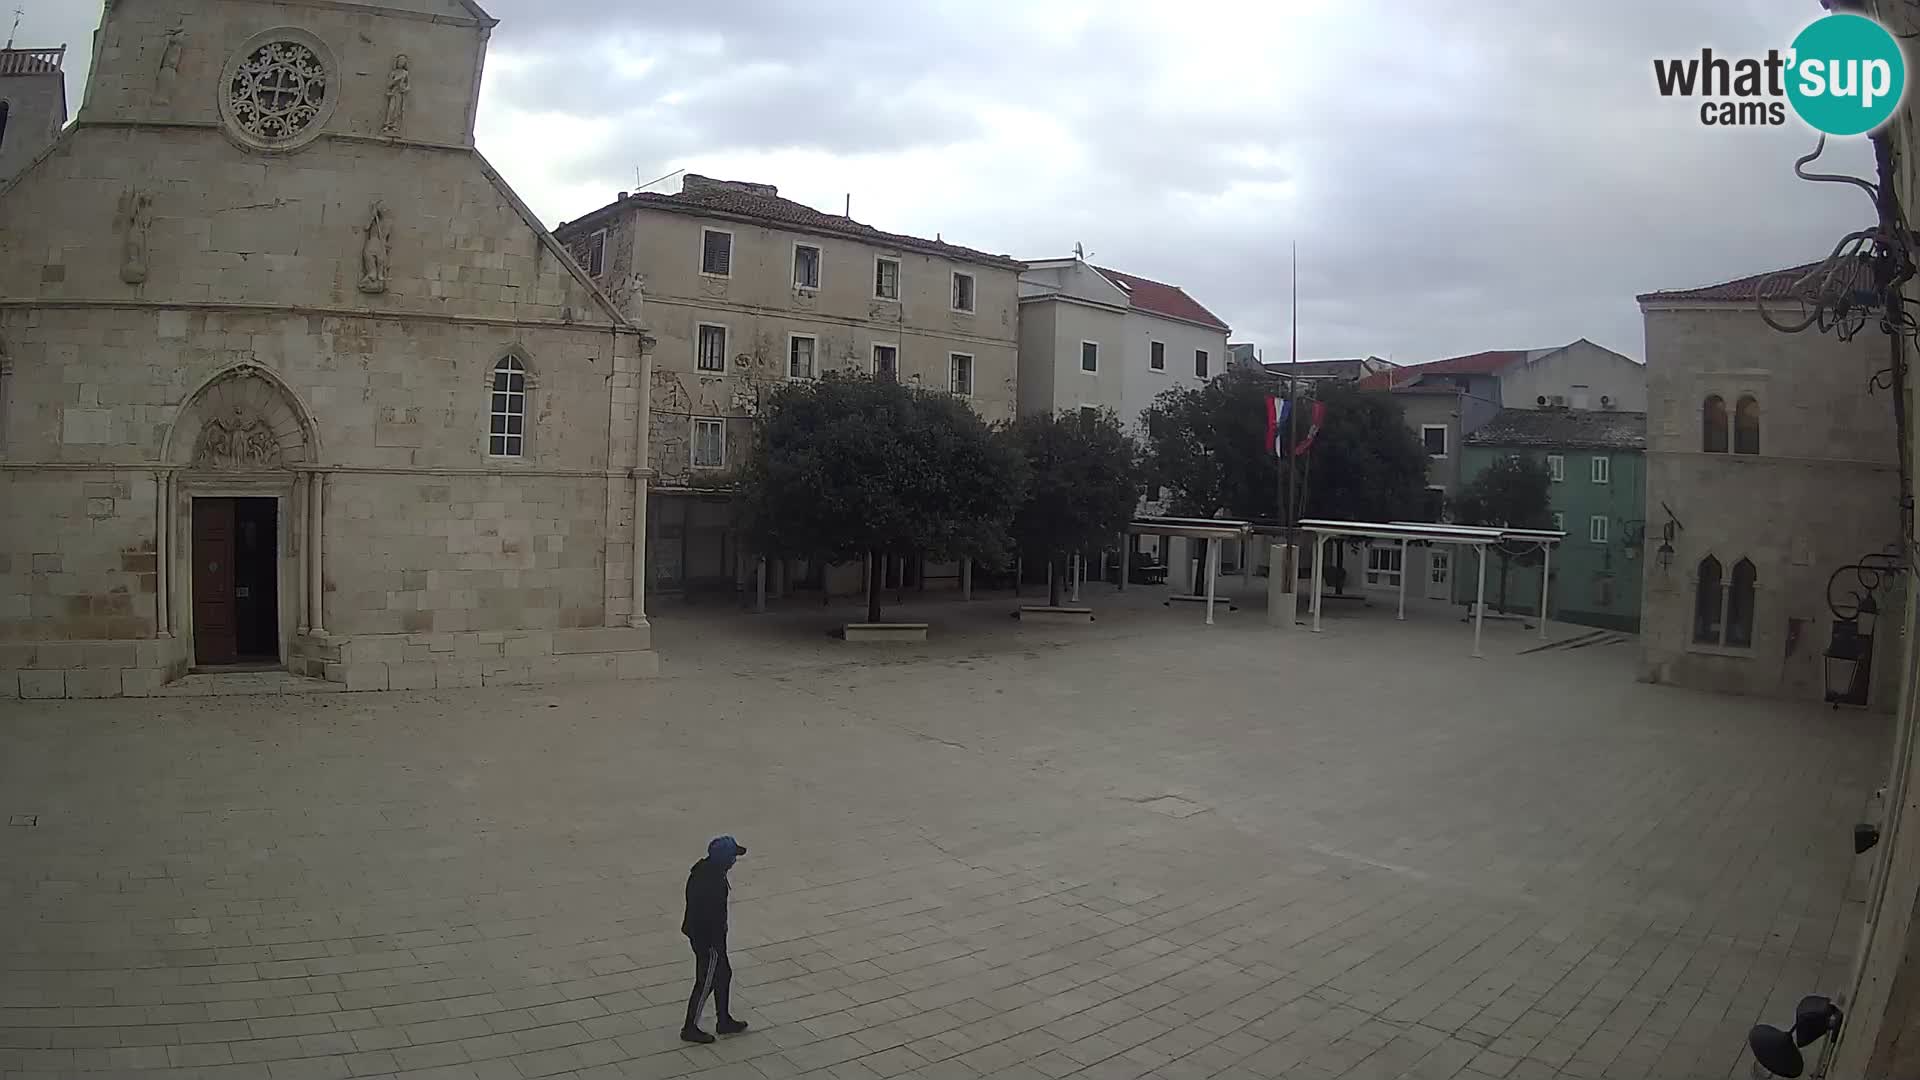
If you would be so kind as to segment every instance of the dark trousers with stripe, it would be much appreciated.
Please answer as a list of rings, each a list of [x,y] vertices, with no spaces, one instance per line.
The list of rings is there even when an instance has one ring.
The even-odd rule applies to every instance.
[[[718,1020],[731,1019],[730,1002],[731,968],[724,939],[717,942],[691,941],[696,967],[696,979],[689,1001],[685,1026],[688,1030],[698,1028],[701,1013],[709,996],[715,999]]]

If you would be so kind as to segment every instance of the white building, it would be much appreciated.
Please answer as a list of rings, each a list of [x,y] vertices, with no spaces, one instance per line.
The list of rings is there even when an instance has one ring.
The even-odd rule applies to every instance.
[[[1094,266],[1077,257],[1031,262],[1019,281],[1020,322],[1018,404],[1021,414],[1084,407],[1109,407],[1137,428],[1141,414],[1159,393],[1174,386],[1197,386],[1226,368],[1229,326],[1177,286]]]

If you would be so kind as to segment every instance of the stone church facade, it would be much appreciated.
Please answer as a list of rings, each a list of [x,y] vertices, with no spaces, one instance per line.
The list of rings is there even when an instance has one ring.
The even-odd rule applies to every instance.
[[[579,268],[473,147],[478,83],[493,20],[470,1],[123,0],[108,4],[77,122],[0,191],[0,507],[0,698],[145,695],[195,667],[254,661],[362,689],[443,687],[651,674],[657,668],[634,569],[643,559],[647,421],[645,335]]]

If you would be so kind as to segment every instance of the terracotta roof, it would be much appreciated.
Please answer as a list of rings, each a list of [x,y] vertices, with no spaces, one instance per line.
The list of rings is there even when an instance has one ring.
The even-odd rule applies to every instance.
[[[1507,408],[1466,438],[1467,445],[1481,446],[1587,449],[1632,451],[1645,449],[1647,438],[1647,414],[1643,412]]]
[[[1405,366],[1386,372],[1370,375],[1360,381],[1359,386],[1363,389],[1393,389],[1415,380],[1420,376],[1431,374],[1456,374],[1479,375],[1496,374],[1516,362],[1523,361],[1529,355],[1527,350],[1493,350],[1444,359],[1423,364]]]
[[[1132,306],[1147,312],[1198,324],[1224,331],[1231,329],[1224,322],[1188,295],[1180,287],[1094,265],[1095,270],[1127,292]]]
[[[1640,294],[1636,298],[1637,302],[1686,300],[1753,303],[1756,299],[1785,300],[1793,298],[1792,285],[1821,266],[1825,260],[1821,260],[1705,286]],[[1859,273],[1867,275],[1861,283],[1871,283],[1870,270],[1864,259],[1860,262]],[[1759,296],[1764,285],[1765,295]]]
[[[853,239],[885,247],[916,251],[962,261],[1016,270],[1024,269],[1024,264],[1014,259],[948,243],[884,231],[844,216],[829,214],[777,195],[777,188],[767,184],[716,180],[690,173],[684,178],[682,191],[674,195],[638,191],[555,229],[556,234],[572,236],[588,225],[596,225],[624,209],[642,207],[703,216],[723,216],[773,224],[815,234]]]

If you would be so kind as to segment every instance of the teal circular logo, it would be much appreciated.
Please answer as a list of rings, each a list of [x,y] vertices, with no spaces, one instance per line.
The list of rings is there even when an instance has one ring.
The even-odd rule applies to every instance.
[[[1787,93],[1794,110],[1810,126],[1829,135],[1848,136],[1869,132],[1885,123],[1904,97],[1906,60],[1897,40],[1874,20],[1855,14],[1832,14],[1807,26],[1793,41]]]

